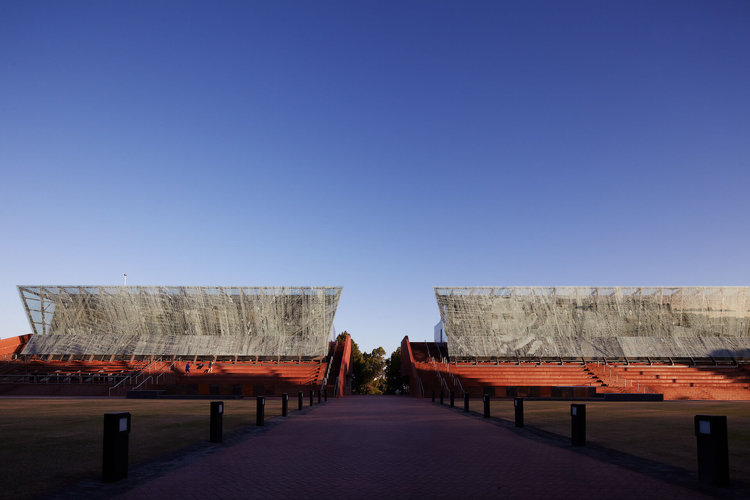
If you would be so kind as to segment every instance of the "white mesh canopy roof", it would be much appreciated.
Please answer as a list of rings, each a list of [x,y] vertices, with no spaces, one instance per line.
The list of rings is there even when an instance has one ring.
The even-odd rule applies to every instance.
[[[198,287],[164,286],[18,286],[34,335],[24,350],[24,354],[194,355],[321,356],[327,352],[327,343],[342,288],[338,287]]]
[[[750,357],[750,287],[435,287],[435,294],[447,337],[449,355],[461,357],[490,356],[515,357]]]

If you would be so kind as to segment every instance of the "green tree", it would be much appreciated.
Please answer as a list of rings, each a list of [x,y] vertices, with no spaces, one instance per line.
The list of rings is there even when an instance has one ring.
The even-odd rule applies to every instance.
[[[385,387],[385,378],[384,373],[386,361],[385,358],[385,351],[381,346],[374,349],[369,353],[362,353],[354,340],[352,340],[352,393],[357,394],[382,394]],[[343,340],[348,332],[344,331],[337,338],[337,340]]]
[[[385,368],[385,387],[384,392],[387,394],[401,394],[407,391],[408,377],[401,377],[401,350],[399,346],[386,361]]]

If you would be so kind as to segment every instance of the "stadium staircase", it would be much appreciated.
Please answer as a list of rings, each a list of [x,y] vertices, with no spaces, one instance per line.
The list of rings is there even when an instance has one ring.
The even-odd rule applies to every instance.
[[[343,395],[343,387],[346,383],[346,373],[341,373],[347,371],[348,363],[345,363],[344,359],[348,351],[348,359],[351,355],[351,342],[347,347],[347,342],[339,341],[332,343],[330,356],[331,362],[324,383],[329,395],[336,397]]]

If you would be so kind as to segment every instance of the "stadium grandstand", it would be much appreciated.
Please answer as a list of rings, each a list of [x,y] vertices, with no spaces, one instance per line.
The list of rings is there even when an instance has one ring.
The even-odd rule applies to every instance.
[[[19,292],[32,329],[32,334],[1,340],[0,345],[0,394],[77,395],[214,395],[233,396],[276,395],[302,390],[325,389],[329,394],[341,396],[349,392],[351,384],[351,341],[349,337],[337,342],[333,338],[333,321],[342,288],[336,287],[48,286],[18,286]]]
[[[407,336],[402,341],[402,375],[408,377],[411,395],[424,396],[441,391],[476,395],[489,394],[496,397],[635,398],[750,400],[750,287],[435,287],[435,293],[445,342],[410,342]]]

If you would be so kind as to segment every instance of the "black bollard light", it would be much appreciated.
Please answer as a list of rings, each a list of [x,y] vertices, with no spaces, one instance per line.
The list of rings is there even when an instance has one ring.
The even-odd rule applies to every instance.
[[[514,398],[515,422],[515,427],[524,427],[524,421],[523,398]]]
[[[103,455],[102,468],[102,478],[104,482],[114,482],[126,478],[128,474],[128,454],[129,436],[131,428],[131,414],[127,412],[104,413]]]
[[[321,391],[322,393],[321,389],[318,389],[317,394],[317,403],[320,404],[321,402],[321,395],[322,397]]]
[[[312,390],[310,390],[309,397],[309,405],[312,406],[314,405],[314,391]]]
[[[483,398],[484,412],[483,414],[484,418],[490,418],[490,398],[489,394],[484,394]]]
[[[265,398],[262,396],[257,396],[256,413],[256,426],[264,426],[264,416]]]
[[[586,446],[586,404],[571,404],[571,444],[574,446]]]
[[[304,392],[300,391],[298,393],[298,409],[300,412],[303,408],[303,393]]]
[[[222,401],[215,401],[210,403],[210,442],[215,443],[220,443],[223,439],[223,407],[224,405]]]
[[[282,416],[285,417],[288,415],[288,393],[283,393],[282,396]]]
[[[455,406],[455,396],[454,391],[450,391],[449,396],[450,408],[454,408]]]
[[[444,396],[443,391],[441,388],[440,395],[440,405],[443,405],[444,403]]]
[[[695,433],[697,440],[698,466],[698,476],[700,481],[723,487],[729,486],[728,446],[727,416],[695,415],[694,420]]]
[[[469,395],[470,394],[466,393],[464,395],[464,410],[465,412],[469,412]]]

